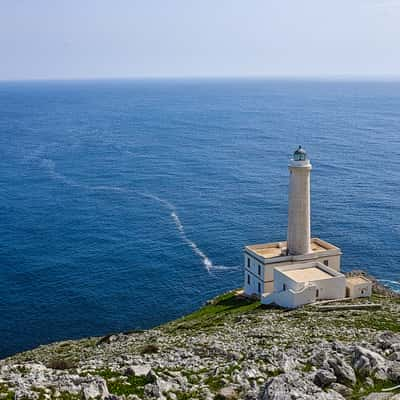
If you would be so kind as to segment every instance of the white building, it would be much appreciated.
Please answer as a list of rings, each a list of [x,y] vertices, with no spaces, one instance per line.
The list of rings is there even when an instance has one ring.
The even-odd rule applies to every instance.
[[[301,263],[307,263],[313,261],[318,261],[325,265],[337,271],[340,271],[340,260],[341,252],[339,248],[318,238],[312,238],[310,241],[310,253],[298,255],[292,255],[288,254],[287,241],[273,243],[259,244],[246,246],[244,250],[245,276],[244,290],[247,295],[256,295],[260,297],[264,293],[272,292],[274,289],[274,268]]]
[[[262,304],[269,304],[274,303],[286,308],[294,308],[320,300],[339,299],[345,297],[346,291],[346,277],[341,273],[318,262],[310,262],[312,263],[294,264],[274,268],[274,292],[266,294],[262,296]]]
[[[370,281],[366,278],[362,276],[351,276],[346,279],[347,282],[346,287],[346,297],[354,298],[361,297],[370,297],[372,293],[372,286]]]
[[[289,199],[287,240],[273,243],[258,244],[246,246],[244,250],[244,262],[245,272],[244,293],[250,296],[254,295],[261,298],[262,302],[270,302],[273,297],[278,304],[282,300],[284,306],[294,306],[304,304],[306,298],[308,303],[321,299],[345,297],[346,292],[342,287],[345,277],[340,273],[341,249],[319,238],[311,238],[310,219],[310,175],[312,167],[304,150],[299,146],[289,164]],[[268,294],[282,292],[282,284],[291,289],[290,294],[283,294],[272,297]],[[289,278],[293,274],[307,277],[307,281],[295,282]],[[352,294],[359,289],[348,289]],[[324,274],[325,278],[321,280],[320,276]],[[303,271],[294,273],[289,271]],[[280,283],[275,283],[278,278]],[[293,296],[299,298],[294,300]],[[362,293],[367,293],[364,289]],[[283,278],[285,282],[281,282]]]

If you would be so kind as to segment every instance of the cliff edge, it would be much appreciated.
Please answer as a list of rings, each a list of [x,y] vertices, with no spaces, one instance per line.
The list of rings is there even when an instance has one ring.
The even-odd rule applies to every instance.
[[[375,303],[380,309],[335,309],[325,312],[312,305],[290,311],[274,307],[264,307],[256,300],[247,299],[236,292],[230,292],[216,298],[194,313],[151,330],[127,332],[104,337],[54,343],[0,361],[0,399],[168,399],[173,400],[196,399],[240,399],[255,400],[324,399],[329,400],[352,399],[400,399],[400,355],[400,298],[375,282],[373,298],[354,300],[345,304],[354,305]]]

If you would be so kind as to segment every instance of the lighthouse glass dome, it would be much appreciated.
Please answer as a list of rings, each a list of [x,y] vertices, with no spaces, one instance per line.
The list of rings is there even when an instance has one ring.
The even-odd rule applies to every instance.
[[[307,155],[305,150],[300,146],[299,146],[297,150],[294,152],[294,156],[293,157],[294,161],[305,161],[307,159]]]

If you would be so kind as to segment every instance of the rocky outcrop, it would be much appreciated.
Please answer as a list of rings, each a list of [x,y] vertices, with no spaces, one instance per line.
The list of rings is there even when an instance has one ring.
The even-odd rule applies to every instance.
[[[390,367],[391,363],[382,356],[376,352],[360,346],[356,346],[354,351],[353,362],[354,368],[361,374],[365,376],[372,376],[377,379],[384,380],[388,380],[388,370]]]
[[[318,386],[322,388],[324,388],[328,387],[333,383],[337,381],[337,379],[334,373],[329,370],[328,370],[321,369],[316,372],[314,379],[314,383]]]
[[[329,389],[324,391],[311,381],[302,377],[300,373],[294,372],[292,373],[286,373],[270,379],[266,384],[262,396],[262,400],[288,400],[297,399],[312,400],[316,399],[325,400],[344,400],[343,396],[337,392]]]
[[[338,382],[347,385],[354,385],[356,382],[356,378],[355,373],[352,367],[342,358],[338,356],[334,355],[328,360],[329,367],[330,366],[334,372],[334,373],[337,378]]]

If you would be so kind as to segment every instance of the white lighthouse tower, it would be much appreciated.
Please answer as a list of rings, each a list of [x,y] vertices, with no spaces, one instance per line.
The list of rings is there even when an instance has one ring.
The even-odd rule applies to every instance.
[[[289,164],[290,177],[289,186],[288,224],[287,241],[287,251],[288,255],[303,255],[311,253],[311,239],[310,216],[310,174],[312,167],[305,151],[299,146]]]

